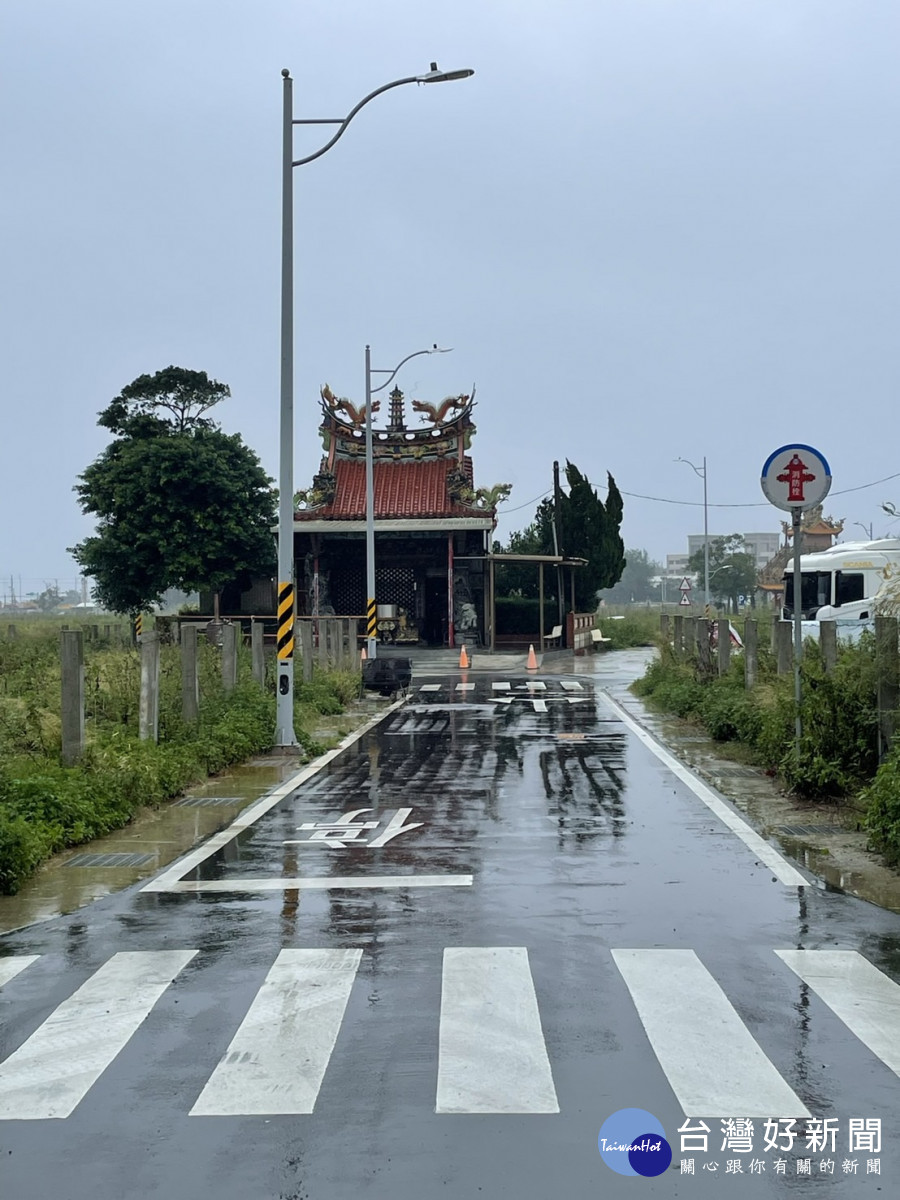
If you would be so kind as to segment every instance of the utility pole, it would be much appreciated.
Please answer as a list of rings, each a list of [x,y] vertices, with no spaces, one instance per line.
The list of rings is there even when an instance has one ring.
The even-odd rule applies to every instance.
[[[563,553],[560,549],[561,541],[561,492],[559,478],[559,461],[553,461],[553,486],[554,494],[553,527],[554,555],[559,556]],[[564,628],[565,624],[564,615],[563,578],[563,571],[561,566],[557,565],[556,569],[557,583],[558,624]]]

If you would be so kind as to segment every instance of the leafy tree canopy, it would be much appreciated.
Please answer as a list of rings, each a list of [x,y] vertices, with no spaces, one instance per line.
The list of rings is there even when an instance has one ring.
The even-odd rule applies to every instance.
[[[755,596],[758,575],[754,554],[747,552],[743,536],[737,533],[709,539],[709,565],[710,579],[709,583],[711,596],[718,601],[730,601],[733,609],[737,612],[739,595]],[[700,589],[704,584],[704,551],[702,545],[688,560],[689,570],[696,574]]]
[[[623,513],[622,499],[612,476],[608,473],[608,495],[604,504],[589,481],[574,464],[567,462],[565,471],[570,492],[561,494],[559,549],[566,557],[587,559],[587,565],[575,570],[575,602],[579,611],[595,611],[599,589],[612,587],[619,579],[625,566],[624,546],[619,532]],[[554,503],[547,497],[538,507],[534,520],[525,530],[512,534],[505,550],[510,553],[551,555],[555,553],[553,530]],[[509,565],[498,568],[497,585],[499,595],[519,594],[530,597],[538,596],[538,569],[534,564]],[[549,570],[544,574],[548,597],[555,596],[557,571]]]
[[[255,453],[236,435],[228,435],[202,414],[230,393],[228,388],[202,373],[171,367],[152,376],[144,375],[125,388],[100,415],[99,423],[117,435],[103,453],[86,469],[75,488],[83,512],[98,517],[97,533],[70,549],[82,572],[95,578],[94,595],[107,609],[133,613],[159,600],[168,588],[219,590],[231,580],[246,584],[253,575],[270,573],[274,568],[275,492]]]
[[[660,599],[660,587],[658,582],[654,582],[663,572],[663,566],[650,558],[647,551],[643,549],[626,549],[625,554],[626,563],[620,579],[612,588],[601,592],[602,598],[608,603],[622,603],[641,602]]]

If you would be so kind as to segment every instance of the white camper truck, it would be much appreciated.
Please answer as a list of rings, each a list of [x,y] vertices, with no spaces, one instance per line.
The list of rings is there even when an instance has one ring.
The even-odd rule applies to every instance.
[[[888,594],[896,591],[900,575],[900,538],[886,538],[873,541],[842,543],[823,551],[801,556],[802,577],[800,603],[801,615],[804,623],[835,619],[843,625],[850,621],[868,621],[881,611]],[[784,596],[783,619],[792,619],[794,610],[793,566],[792,561],[783,574]]]

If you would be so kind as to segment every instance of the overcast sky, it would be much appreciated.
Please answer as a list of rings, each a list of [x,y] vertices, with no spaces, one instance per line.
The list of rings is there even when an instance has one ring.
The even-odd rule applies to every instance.
[[[477,385],[476,484],[514,483],[499,534],[526,525],[552,478],[552,459],[571,459],[598,485],[612,472],[621,490],[698,506],[625,497],[624,540],[660,559],[702,528],[702,481],[675,457],[708,462],[711,534],[778,529],[781,515],[763,501],[758,475],[769,452],[790,441],[812,443],[830,459],[835,484],[825,510],[884,532],[900,532],[879,509],[881,500],[900,502],[900,479],[837,496],[900,471],[897,424],[900,377],[900,160],[898,153],[900,6],[893,0],[186,0],[2,0],[0,21],[3,434],[0,443],[0,594],[12,573],[27,591],[78,577],[66,548],[91,532],[71,487],[108,441],[95,416],[131,379],[172,364],[206,371],[233,389],[217,415],[278,474],[281,68],[293,72],[295,117],[339,117],[380,84],[429,68],[474,67],[472,80],[394,90],[372,102],[322,160],[294,170],[296,246],[296,487],[308,486],[321,454],[317,434],[319,385],[362,402],[366,342],[376,367],[392,367],[409,352],[438,342],[455,352],[411,362],[398,380],[408,394],[434,402]],[[296,130],[296,157],[322,145],[325,130]]]

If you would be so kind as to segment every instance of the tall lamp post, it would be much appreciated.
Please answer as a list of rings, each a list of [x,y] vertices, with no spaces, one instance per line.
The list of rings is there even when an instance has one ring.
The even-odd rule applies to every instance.
[[[709,549],[708,524],[707,481],[707,461],[704,455],[702,469],[686,459],[679,456],[675,461],[683,462],[690,466],[703,481],[704,536],[704,593],[705,615],[709,616],[710,599]]]
[[[334,146],[358,112],[374,98],[389,90],[407,84],[435,83],[467,78],[475,73],[471,69],[444,72],[434,62],[427,73],[395,80],[376,89],[364,97],[343,119],[293,119],[292,80],[288,69],[283,69],[282,211],[281,355],[278,553],[278,632],[277,639],[276,746],[293,746],[297,744],[293,723],[294,571],[293,552],[293,168],[313,162]],[[316,152],[298,159],[293,159],[293,129],[295,125],[338,125],[333,137]]]
[[[375,586],[374,525],[374,478],[372,416],[372,396],[390,385],[401,368],[411,359],[421,355],[450,352],[450,348],[441,348],[435,343],[431,348],[416,351],[404,357],[393,370],[371,368],[370,345],[365,346],[365,398],[366,492],[366,565],[367,595],[366,618],[367,657],[374,660],[377,656],[377,616]],[[376,387],[372,387],[372,374],[389,376]]]
[[[869,541],[874,540],[873,528],[873,522],[868,525],[857,521],[852,523],[862,528],[867,535]]]

